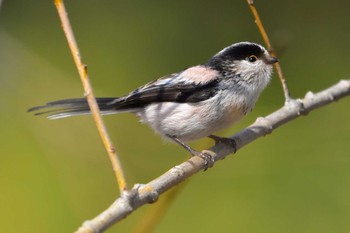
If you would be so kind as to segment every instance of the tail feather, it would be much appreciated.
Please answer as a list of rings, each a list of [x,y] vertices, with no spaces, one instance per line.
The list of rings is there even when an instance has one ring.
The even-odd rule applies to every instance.
[[[28,109],[28,112],[35,112],[34,115],[46,115],[50,119],[56,119],[68,117],[72,116],[90,114],[90,108],[85,98],[77,98],[75,99],[67,99],[50,102],[42,106],[38,106]],[[117,98],[97,98],[96,100],[99,107],[103,115],[116,113],[118,112],[116,108],[113,104]]]

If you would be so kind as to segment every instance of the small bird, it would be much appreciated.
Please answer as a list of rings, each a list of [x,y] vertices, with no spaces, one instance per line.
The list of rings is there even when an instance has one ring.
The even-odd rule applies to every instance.
[[[264,47],[258,44],[250,42],[239,42],[226,47],[211,58],[206,63],[188,68],[182,71],[165,76],[141,86],[123,97],[97,98],[96,100],[103,115],[129,112],[138,116],[142,123],[148,124],[154,131],[164,137],[172,140],[181,145],[194,156],[198,156],[204,159],[206,169],[213,164],[213,157],[207,153],[196,151],[185,143],[205,137],[209,137],[218,142],[229,142],[235,146],[235,142],[231,139],[219,137],[211,134],[235,123],[252,110],[260,94],[270,81],[273,68],[272,65],[279,60],[270,55]],[[90,108],[85,98],[77,98],[75,99],[67,99],[50,102],[45,105],[29,108],[29,112],[36,111],[35,115],[45,114],[50,119],[56,119],[79,115],[90,114]]]

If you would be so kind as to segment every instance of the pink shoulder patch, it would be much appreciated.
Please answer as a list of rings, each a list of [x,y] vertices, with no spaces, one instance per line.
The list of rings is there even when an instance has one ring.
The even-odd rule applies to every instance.
[[[197,83],[197,84],[202,83],[206,83],[212,80],[216,79],[219,74],[217,71],[203,66],[195,66],[193,67],[186,69],[188,70],[183,71],[181,75],[184,79]]]

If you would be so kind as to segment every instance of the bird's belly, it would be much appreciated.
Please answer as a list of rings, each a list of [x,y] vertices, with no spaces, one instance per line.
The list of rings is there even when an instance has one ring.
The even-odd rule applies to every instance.
[[[221,129],[225,128],[241,119],[245,113],[241,107],[233,106],[227,106],[221,109],[219,105],[198,104],[178,103],[163,102],[165,103],[158,103],[150,105],[145,108],[137,114],[141,119],[142,122],[147,124],[159,134],[163,136],[169,135],[178,137],[181,141],[190,141],[205,137]]]

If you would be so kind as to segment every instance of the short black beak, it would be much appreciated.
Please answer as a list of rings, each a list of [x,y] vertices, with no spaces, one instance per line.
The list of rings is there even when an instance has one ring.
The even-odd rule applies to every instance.
[[[270,55],[269,55],[265,57],[265,60],[267,64],[273,64],[279,61],[278,58],[274,57]]]

